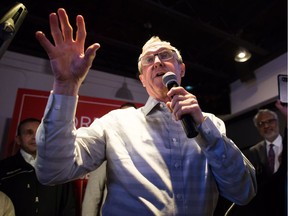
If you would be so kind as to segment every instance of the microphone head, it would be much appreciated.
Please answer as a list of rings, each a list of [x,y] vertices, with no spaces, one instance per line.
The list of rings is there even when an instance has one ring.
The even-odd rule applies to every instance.
[[[170,72],[165,73],[162,78],[162,81],[165,86],[168,87],[169,83],[173,82],[176,83],[177,83],[177,78],[175,74],[175,73],[168,71]]]

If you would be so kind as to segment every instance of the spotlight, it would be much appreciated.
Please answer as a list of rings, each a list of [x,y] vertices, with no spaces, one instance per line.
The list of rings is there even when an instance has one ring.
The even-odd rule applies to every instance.
[[[251,53],[247,50],[244,48],[239,48],[239,50],[237,51],[235,56],[234,59],[236,62],[245,62],[251,58]]]
[[[18,31],[23,22],[25,17],[28,12],[25,6],[21,3],[16,2],[13,5],[8,11],[5,9],[6,13],[4,15],[0,14],[0,60],[7,49],[15,35]]]

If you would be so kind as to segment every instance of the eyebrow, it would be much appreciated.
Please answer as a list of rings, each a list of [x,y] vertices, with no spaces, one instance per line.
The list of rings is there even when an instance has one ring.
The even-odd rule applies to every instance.
[[[141,58],[147,55],[153,54],[156,53],[156,54],[162,51],[169,50],[167,51],[172,51],[174,50],[167,48],[162,48],[164,47],[157,49],[159,50],[153,51],[149,51],[145,53],[146,54],[141,57]]]

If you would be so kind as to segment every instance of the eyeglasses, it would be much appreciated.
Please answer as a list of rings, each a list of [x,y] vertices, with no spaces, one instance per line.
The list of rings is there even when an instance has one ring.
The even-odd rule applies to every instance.
[[[257,126],[261,128],[265,126],[266,124],[270,125],[274,123],[276,120],[277,119],[269,119],[265,121],[261,121],[257,123]]]
[[[164,50],[162,51],[161,51],[155,54],[151,54],[143,56],[139,61],[141,61],[141,63],[143,66],[147,66],[153,64],[155,60],[155,58],[156,54],[161,61],[166,61],[171,60],[174,56],[174,51],[172,50]]]

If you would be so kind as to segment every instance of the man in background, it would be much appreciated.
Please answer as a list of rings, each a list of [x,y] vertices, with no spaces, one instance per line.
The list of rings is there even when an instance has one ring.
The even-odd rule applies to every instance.
[[[243,216],[241,215],[250,216],[258,215],[265,216],[286,216],[287,208],[286,210],[287,204],[287,107],[282,105],[278,100],[275,105],[286,120],[286,127],[284,133],[284,139],[279,132],[279,118],[276,112],[268,109],[260,109],[254,117],[253,122],[263,140],[251,147],[246,154],[249,159],[255,168],[256,172],[258,191],[256,195],[248,205],[242,207],[238,206],[234,206],[229,216]]]
[[[76,213],[75,209],[76,205],[74,189],[72,183],[68,183],[52,186],[44,186],[37,179],[34,167],[37,149],[35,135],[40,122],[40,120],[33,118],[28,118],[21,121],[17,130],[17,135],[15,139],[16,143],[19,145],[20,149],[15,155],[0,161],[0,190],[7,194],[13,202],[15,210],[15,214],[18,216],[31,216],[35,215],[40,216],[72,216]]]
[[[279,131],[279,122],[277,114],[273,111],[268,109],[260,109],[253,119],[254,124],[263,140],[255,145],[249,149],[249,157],[251,162],[253,163],[256,170],[256,174],[258,175],[258,181],[257,179],[259,185],[265,184],[266,179],[268,179],[274,175],[278,171],[280,166],[282,162],[283,146],[282,137]]]
[[[258,192],[256,196],[250,204],[257,214],[270,216],[275,215],[284,216],[286,207],[286,195],[285,191],[287,190],[286,186],[287,170],[287,139],[283,139],[279,131],[279,120],[277,115],[274,111],[267,109],[263,109],[258,111],[254,118],[254,123],[259,133],[263,140],[250,148],[247,156],[255,167],[258,187]]]

